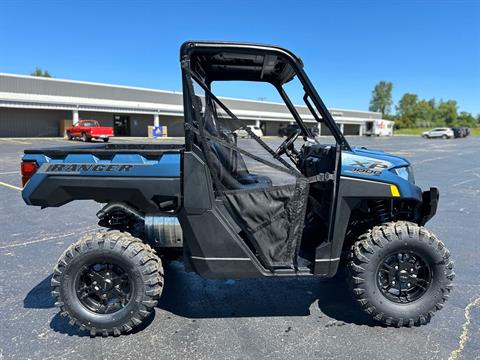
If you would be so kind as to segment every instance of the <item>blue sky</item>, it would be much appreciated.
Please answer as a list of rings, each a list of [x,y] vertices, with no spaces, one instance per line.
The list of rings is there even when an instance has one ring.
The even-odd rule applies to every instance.
[[[303,59],[308,73],[328,107],[367,109],[373,86],[380,80],[393,81],[395,102],[405,92],[417,93],[421,98],[453,99],[458,101],[460,110],[480,114],[480,1],[420,1],[279,1],[130,1],[42,1],[0,0],[0,72],[27,74],[37,66],[48,69],[55,77],[62,78],[173,90],[181,90],[178,50],[182,42],[188,39],[230,40],[269,43],[288,47]],[[254,99],[261,98],[275,101],[278,97],[269,89],[257,88],[237,83],[223,89],[227,95]],[[296,101],[301,102],[301,92],[292,95]]]

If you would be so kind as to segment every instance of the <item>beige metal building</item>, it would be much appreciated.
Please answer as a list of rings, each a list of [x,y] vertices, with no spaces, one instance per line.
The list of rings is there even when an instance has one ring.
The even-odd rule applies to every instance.
[[[183,117],[182,94],[178,92],[86,82],[0,73],[0,137],[40,137],[63,136],[62,127],[66,120],[77,121],[81,119],[96,119],[104,126],[113,126],[115,135],[120,136],[147,136],[148,125],[167,126],[169,136],[183,136]],[[249,124],[261,127],[265,135],[277,135],[279,128],[293,121],[288,109],[282,103],[225,98],[221,98],[238,117]],[[381,113],[342,109],[329,109],[345,135],[363,135],[367,121],[374,119],[381,119]],[[297,106],[305,121],[311,123],[311,127],[318,126],[305,106]],[[327,129],[320,129],[321,134],[327,134]]]

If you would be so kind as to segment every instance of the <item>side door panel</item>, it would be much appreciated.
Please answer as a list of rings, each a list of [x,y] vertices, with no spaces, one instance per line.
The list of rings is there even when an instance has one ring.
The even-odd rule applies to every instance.
[[[212,190],[213,188],[209,170],[206,164],[201,151],[193,144],[193,150],[184,152],[183,167],[183,191],[184,205],[178,215],[184,234],[184,258],[187,268],[206,278],[247,278],[271,275],[261,265],[241,237],[241,230],[229,216],[228,212],[222,204],[216,200]]]

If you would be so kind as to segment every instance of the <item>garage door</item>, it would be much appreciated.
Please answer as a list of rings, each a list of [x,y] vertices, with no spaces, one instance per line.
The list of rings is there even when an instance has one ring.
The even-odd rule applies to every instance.
[[[359,135],[360,125],[348,124],[344,124],[344,135]]]
[[[59,136],[59,124],[62,119],[71,119],[72,115],[71,111],[42,110],[30,109],[0,108],[0,137],[54,137]]]

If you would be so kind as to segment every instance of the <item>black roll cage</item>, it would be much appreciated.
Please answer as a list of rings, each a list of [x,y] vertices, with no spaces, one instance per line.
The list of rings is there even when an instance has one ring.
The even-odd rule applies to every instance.
[[[269,82],[276,88],[285,104],[305,136],[313,139],[311,132],[305,125],[298,112],[285,91],[282,85],[297,76],[301,83],[305,92],[303,99],[316,121],[325,124],[332,134],[340,148],[344,150],[351,150],[350,146],[338,127],[304,70],[302,61],[292,53],[286,49],[274,46],[248,43],[222,42],[188,41],[181,46],[180,53],[180,59],[182,63],[182,77],[184,104],[191,110],[192,102],[187,85],[185,67],[187,63],[189,68],[200,69],[200,75],[204,80],[205,84],[209,90],[213,81],[221,81],[236,80]],[[235,58],[235,54],[241,54],[253,59],[257,56],[263,58],[263,63],[249,68],[245,65],[245,61],[241,57]],[[187,151],[191,149],[193,135],[186,126],[185,133],[185,142]],[[285,68],[281,73],[273,73],[273,59],[278,59]],[[191,111],[185,111],[185,123],[191,125],[193,121]],[[320,118],[308,99],[309,97],[320,114]],[[199,65],[202,61],[204,66]]]

